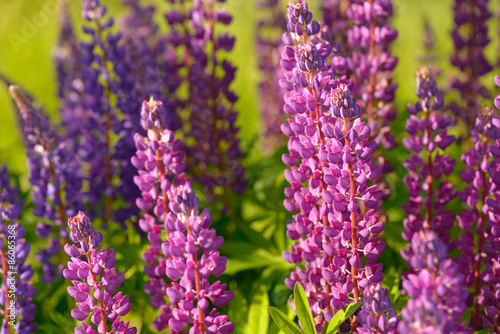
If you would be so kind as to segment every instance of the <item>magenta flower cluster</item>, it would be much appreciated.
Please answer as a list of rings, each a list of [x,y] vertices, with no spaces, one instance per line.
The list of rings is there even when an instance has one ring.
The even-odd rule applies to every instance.
[[[286,282],[291,290],[296,283],[301,283],[310,299],[313,316],[317,319],[316,328],[320,332],[325,320],[329,321],[334,314],[352,300],[359,301],[363,290],[383,279],[382,264],[377,264],[377,259],[386,246],[377,235],[385,228],[372,208],[377,206],[382,193],[376,186],[369,186],[367,181],[377,179],[381,168],[373,166],[370,157],[376,149],[376,143],[369,140],[372,129],[359,118],[361,111],[349,89],[341,80],[335,79],[336,67],[329,65],[333,48],[328,42],[321,39],[319,22],[314,21],[305,1],[288,4],[288,34],[283,35],[283,41],[286,46],[282,56],[281,66],[288,71],[280,84],[287,91],[284,110],[290,117],[282,127],[283,132],[290,138],[288,144],[289,154],[283,155],[283,162],[290,168],[285,171],[285,177],[291,185],[284,191],[288,199],[284,203],[286,209],[295,214],[292,220],[287,222],[287,235],[296,242],[284,256],[288,262],[299,265]],[[368,209],[363,214],[360,204]]]
[[[129,326],[129,321],[122,321],[120,317],[125,316],[130,310],[129,298],[116,291],[124,281],[124,273],[116,273],[114,266],[116,262],[114,249],[99,248],[103,239],[102,232],[95,231],[90,220],[81,210],[77,215],[68,219],[68,226],[70,230],[69,237],[73,244],[66,244],[63,249],[71,258],[63,272],[64,277],[72,282],[72,286],[68,286],[68,292],[76,301],[77,308],[71,311],[72,317],[81,322],[82,327],[75,328],[75,334],[95,334],[100,333],[133,334],[137,333],[137,329]],[[90,323],[84,321],[90,316]]]
[[[199,213],[198,208],[199,201],[191,187],[191,179],[184,177],[183,145],[165,125],[162,103],[152,99],[148,102],[144,101],[141,113],[141,124],[147,132],[147,137],[136,134],[137,155],[131,159],[138,172],[134,180],[143,193],[137,200],[138,207],[145,212],[144,217],[140,219],[139,226],[146,233],[151,244],[142,256],[146,262],[145,273],[150,277],[150,281],[144,285],[145,291],[151,296],[150,303],[161,311],[152,325],[158,330],[163,330],[167,327],[176,332],[182,332],[186,327],[190,327],[190,333],[231,333],[234,328],[233,324],[227,321],[227,316],[219,314],[215,308],[210,309],[210,302],[216,307],[225,306],[233,297],[233,291],[226,291],[226,285],[219,282],[211,284],[208,280],[210,275],[219,276],[224,272],[226,265],[226,258],[220,256],[218,250],[223,242],[223,238],[216,236],[215,230],[210,228],[210,212],[206,209]],[[152,210],[153,214],[145,213]],[[165,299],[168,295],[168,305]]]

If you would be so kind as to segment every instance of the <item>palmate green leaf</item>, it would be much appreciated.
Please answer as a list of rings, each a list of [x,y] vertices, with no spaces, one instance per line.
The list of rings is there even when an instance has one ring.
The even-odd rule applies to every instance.
[[[356,311],[362,304],[362,302],[354,302],[356,303],[351,303],[349,304],[344,308],[338,311],[332,318],[328,326],[327,333],[328,334],[334,334],[338,331],[341,324],[345,322],[349,317],[353,315]]]
[[[291,320],[281,311],[278,309],[274,307],[269,307],[269,311],[272,318],[278,327],[286,334],[303,334],[304,332]]]
[[[316,331],[309,303],[307,297],[303,288],[300,284],[295,284],[294,291],[294,298],[297,315],[304,330],[305,334],[316,334]]]

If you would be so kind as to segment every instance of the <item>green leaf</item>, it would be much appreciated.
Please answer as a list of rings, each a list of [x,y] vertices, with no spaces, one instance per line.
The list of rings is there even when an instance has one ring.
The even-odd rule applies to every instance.
[[[494,329],[490,328],[486,328],[488,329],[477,330],[479,331],[474,331],[473,334],[485,334],[492,333],[490,332]]]
[[[269,310],[270,314],[272,318],[276,324],[284,333],[289,334],[303,334],[304,332],[291,320],[281,311],[278,309],[274,307],[270,307]]]
[[[321,334],[326,334],[327,332],[327,328],[328,330],[329,323],[325,321],[323,326],[323,330],[322,328]]]
[[[269,302],[268,291],[266,285],[262,284],[257,287],[257,291],[253,295],[250,305],[248,315],[248,321],[244,332],[250,334],[254,334],[267,333],[268,328],[269,324],[269,314],[268,310],[269,306]]]
[[[360,302],[351,303],[349,304],[344,308],[338,311],[332,318],[330,322],[327,330],[327,334],[335,334],[339,329],[340,325],[346,321],[349,317],[353,315],[356,311],[362,304],[361,300]]]
[[[303,288],[300,284],[295,284],[294,291],[294,296],[295,304],[297,315],[303,328],[306,334],[317,334],[315,327],[309,303],[307,297]]]
[[[225,274],[231,275],[241,271],[263,267],[267,267],[278,264],[285,268],[287,267],[287,263],[283,258],[281,254],[276,249],[274,252],[270,252],[266,249],[257,247],[253,244],[246,242],[236,241],[238,242],[227,242],[221,247],[221,251],[227,258],[228,263],[227,264]]]
[[[364,303],[360,301],[359,302],[351,303],[347,305],[344,312],[345,312],[345,320],[354,314],[359,307]]]
[[[340,309],[332,318],[328,326],[327,331],[328,334],[336,333],[339,329],[340,325],[344,322],[345,316],[344,318],[345,313],[343,309]]]

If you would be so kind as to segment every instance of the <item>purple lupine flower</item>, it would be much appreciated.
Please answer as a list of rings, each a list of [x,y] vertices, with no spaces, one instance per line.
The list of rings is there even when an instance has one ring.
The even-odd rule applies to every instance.
[[[446,245],[449,243],[449,230],[453,224],[455,217],[445,207],[457,194],[444,177],[452,173],[456,162],[443,152],[454,142],[455,137],[447,133],[447,128],[452,122],[451,118],[446,116],[442,109],[444,102],[442,98],[438,93],[437,83],[430,69],[425,66],[417,71],[417,95],[420,99],[414,106],[409,104],[408,109],[410,116],[406,123],[406,131],[410,134],[408,138],[403,139],[403,144],[411,153],[409,159],[404,161],[404,167],[409,171],[409,175],[404,177],[404,183],[409,188],[409,203],[402,206],[408,216],[403,222],[405,229],[402,235],[404,240],[410,244],[413,234],[422,229],[433,230]],[[408,262],[410,254],[403,252],[403,256]],[[434,183],[441,180],[437,188],[434,188]]]
[[[372,208],[377,206],[382,193],[376,186],[368,187],[367,180],[374,180],[380,174],[380,167],[373,167],[370,158],[377,145],[368,139],[372,130],[359,117],[361,111],[346,85],[335,79],[336,69],[325,60],[332,54],[332,46],[322,38],[322,29],[318,22],[314,21],[305,1],[299,1],[288,5],[288,33],[283,35],[283,41],[286,46],[282,56],[281,66],[288,71],[280,82],[281,87],[286,90],[284,111],[291,117],[282,127],[283,132],[290,137],[288,144],[290,154],[283,155],[283,162],[291,168],[285,171],[285,177],[292,187],[284,189],[288,199],[284,201],[285,208],[292,213],[299,211],[287,225],[287,236],[297,242],[283,257],[289,262],[298,265],[305,260],[305,270],[299,266],[285,282],[291,290],[297,282],[303,285],[310,302],[317,330],[321,331],[324,321],[329,321],[334,313],[348,304],[351,300],[360,301],[362,289],[371,284],[379,283],[383,279],[382,265],[375,262],[386,246],[377,235],[385,228]],[[369,209],[362,217],[359,202],[363,203]],[[364,254],[365,266],[361,259]]]
[[[441,263],[436,271],[432,271],[424,269],[415,274],[409,274],[407,278],[403,282],[403,286],[405,290],[411,298],[401,312],[401,320],[398,326],[399,333],[419,334],[436,333],[464,334],[472,333],[472,329],[464,328],[465,321],[458,323],[457,322],[466,310],[465,300],[468,292],[463,286],[463,276],[459,274],[456,264],[448,258]]]
[[[373,334],[377,333],[392,334],[398,334],[397,328],[399,321],[395,310],[391,306],[391,301],[388,296],[387,298],[388,290],[382,287],[380,282],[374,285],[368,285],[363,291],[363,306],[358,313],[359,326],[357,328],[355,333],[364,334]]]
[[[75,328],[75,334],[90,334],[105,333],[133,334],[137,333],[137,328],[129,326],[129,321],[122,321],[120,317],[125,316],[130,310],[129,296],[122,296],[122,292],[116,292],[117,288],[124,282],[124,273],[116,273],[114,266],[116,261],[114,249],[99,248],[103,238],[102,234],[94,229],[90,220],[83,212],[79,211],[77,215],[67,220],[70,231],[69,236],[73,244],[66,244],[63,249],[72,258],[68,263],[68,268],[63,271],[64,277],[71,281],[73,286],[68,287],[68,293],[76,299],[78,308],[71,311],[71,316],[81,322],[82,328]],[[84,322],[90,316],[91,324]],[[97,324],[98,331],[94,328]]]
[[[494,294],[498,286],[498,282],[496,265],[500,255],[500,247],[498,247],[498,228],[495,211],[500,200],[498,169],[500,153],[497,141],[500,137],[500,117],[489,107],[485,106],[478,111],[475,126],[470,135],[473,146],[462,155],[461,159],[465,166],[459,175],[467,184],[463,192],[458,193],[459,199],[468,206],[458,215],[458,224],[464,231],[455,243],[461,254],[456,259],[465,277],[466,283],[474,292],[474,299],[469,301],[474,310],[472,324],[474,330],[498,326],[498,310],[500,310],[500,304],[494,302]],[[494,313],[491,307],[497,308]],[[500,81],[500,76],[496,80]]]
[[[464,281],[464,275],[460,273],[458,264],[451,260],[448,255],[449,231],[453,225],[454,217],[445,207],[455,196],[455,192],[443,176],[449,175],[454,170],[454,161],[449,156],[440,154],[454,141],[454,136],[448,135],[447,128],[451,123],[451,118],[444,115],[440,110],[444,104],[442,97],[438,93],[437,83],[429,68],[423,67],[417,71],[417,95],[420,100],[414,106],[408,105],[410,116],[406,124],[406,129],[409,135],[403,142],[406,148],[412,152],[409,159],[403,163],[410,174],[403,180],[409,189],[409,203],[402,207],[409,216],[403,220],[405,231],[401,234],[408,243],[409,249],[401,252],[403,257],[409,264],[410,272],[403,280],[403,286],[411,298],[402,312],[402,318],[398,328],[401,333],[427,333],[432,332],[455,333],[471,333],[470,329],[464,329],[465,322],[458,322],[467,309],[466,302],[469,294]],[[433,184],[441,179],[438,188],[434,189]]]
[[[17,222],[22,209],[23,203],[18,197],[18,188],[11,187],[8,173],[5,166],[0,169],[0,253],[2,269],[2,279],[0,293],[0,315],[2,315],[3,320],[0,326],[0,333],[11,333],[11,328],[14,328],[16,333],[33,333],[37,327],[37,323],[33,321],[36,310],[36,304],[31,301],[36,294],[37,290],[30,281],[34,273],[30,265],[25,263],[30,251],[30,245],[24,238],[25,230],[23,226]],[[15,285],[15,290],[10,289],[10,285]]]
[[[450,105],[453,112],[466,123],[469,131],[473,129],[477,111],[480,106],[480,98],[490,98],[490,93],[487,87],[480,83],[480,78],[492,70],[492,66],[486,58],[484,51],[490,41],[487,23],[492,14],[488,7],[488,0],[478,0],[473,2],[465,0],[455,0],[453,9],[454,13],[454,20],[456,25],[452,32],[452,36],[455,48],[454,53],[451,57],[451,64],[460,70],[462,75],[452,78],[451,86],[460,94],[460,102],[456,102]]]
[[[46,283],[52,282],[56,274],[56,266],[51,261],[52,256],[61,251],[67,236],[63,223],[69,215],[75,214],[75,209],[80,208],[82,180],[79,164],[74,153],[77,148],[73,147],[74,142],[67,140],[63,137],[58,136],[43,113],[32,106],[31,99],[16,86],[10,86],[9,91],[19,110],[21,116],[20,121],[24,135],[28,160],[28,167],[30,171],[30,182],[33,187],[33,201],[35,205],[34,214],[38,217],[50,222],[54,222],[56,226],[45,222],[38,222],[36,232],[39,237],[49,239],[50,247],[42,250],[35,256],[42,264],[43,275],[42,280]],[[54,226],[60,231],[53,231]]]
[[[136,202],[139,209],[146,213],[139,220],[139,227],[146,233],[151,244],[147,247],[147,252],[143,253],[142,258],[146,262],[145,273],[151,279],[144,286],[146,293],[150,295],[150,302],[152,306],[162,311],[152,325],[156,330],[161,331],[167,327],[169,321],[172,317],[171,308],[166,302],[166,289],[168,285],[165,275],[166,271],[165,262],[161,254],[162,237],[165,232],[164,225],[169,208],[167,192],[170,187],[183,180],[185,166],[183,159],[182,142],[174,136],[173,132],[167,129],[161,102],[152,99],[148,102],[144,100],[141,112],[141,125],[147,132],[147,138],[137,133],[134,137],[138,153],[131,159],[132,163],[138,170],[138,175],[134,176],[134,181],[142,193]]]
[[[166,126],[161,103],[152,99],[148,102],[144,101],[141,113],[141,123],[148,134],[147,138],[136,133],[137,154],[131,161],[138,168],[139,174],[134,180],[142,192],[142,197],[137,200],[137,204],[142,211],[154,213],[145,215],[139,222],[140,228],[147,232],[151,244],[142,258],[148,263],[145,270],[151,281],[145,285],[146,292],[152,296],[150,301],[154,307],[162,311],[153,324],[154,328],[161,331],[169,326],[172,331],[179,332],[190,326],[193,333],[231,333],[235,325],[227,321],[227,317],[217,313],[216,309],[209,311],[208,298],[217,308],[225,305],[232,299],[233,291],[225,291],[226,285],[219,282],[211,284],[207,280],[210,274],[218,276],[225,270],[226,258],[219,256],[218,248],[222,245],[223,237],[216,237],[214,229],[210,229],[210,214],[207,209],[199,216],[197,208],[199,201],[192,190],[190,179],[184,179],[184,169],[182,144]],[[170,305],[165,304],[165,292],[168,296]],[[164,232],[166,236],[166,242],[162,242]]]
[[[82,69],[82,77],[84,84],[83,95],[80,102],[85,109],[84,122],[81,123],[82,143],[79,154],[81,158],[88,166],[87,178],[89,186],[88,195],[89,208],[93,216],[102,218],[104,222],[109,222],[112,211],[115,194],[113,187],[112,177],[116,172],[116,161],[112,160],[113,150],[111,139],[112,131],[119,123],[116,113],[115,106],[111,104],[112,94],[117,93],[118,83],[112,65],[116,55],[120,55],[122,51],[117,51],[120,34],[111,34],[110,29],[114,23],[112,18],[106,17],[107,9],[97,0],[82,0],[82,15],[85,21],[82,31],[90,38],[88,42],[80,41]]]
[[[262,79],[259,84],[260,94],[260,102],[264,124],[262,133],[264,142],[264,149],[269,151],[277,148],[283,145],[285,141],[281,129],[284,118],[282,111],[283,105],[283,91],[279,85],[279,81],[283,76],[284,69],[279,65],[280,55],[283,50],[281,39],[281,35],[287,24],[285,15],[282,11],[279,0],[263,0],[258,3],[259,8],[267,10],[267,17],[259,21],[257,33],[257,52]]]
[[[354,97],[358,100],[370,127],[372,131],[372,137],[380,148],[390,150],[396,147],[395,135],[391,133],[390,122],[395,119],[396,113],[393,103],[398,84],[392,82],[394,69],[399,59],[393,56],[389,50],[391,44],[397,36],[397,31],[388,23],[393,14],[392,0],[352,0],[347,11],[347,18],[353,23],[347,34],[347,43],[350,49],[347,59]],[[391,191],[388,187],[383,176],[394,169],[385,156],[378,150],[373,158],[374,164],[382,168],[381,176],[375,182],[384,192],[384,198],[388,197]]]
[[[162,243],[161,248],[165,257],[167,277],[172,281],[171,286],[167,288],[167,294],[170,302],[173,306],[173,316],[169,321],[169,327],[176,332],[184,330],[188,326],[192,326],[189,333],[231,333],[234,329],[234,323],[228,321],[228,317],[218,313],[216,308],[224,306],[233,298],[234,292],[226,289],[226,284],[222,284],[218,281],[212,284],[208,282],[209,275],[219,276],[225,271],[227,259],[219,254],[218,249],[223,243],[223,237],[217,237],[214,228],[210,229],[211,219],[209,210],[205,208],[201,214],[197,208],[199,201],[191,188],[191,182],[188,178],[168,190],[169,210],[164,226],[168,233],[166,242]],[[216,307],[210,311],[209,300]]]
[[[191,35],[188,45],[189,50],[187,62],[187,80],[189,84],[189,103],[187,107],[189,111],[189,127],[186,131],[188,138],[186,145],[187,166],[196,181],[203,185],[208,201],[214,200],[216,188],[222,188],[225,207],[231,207],[228,190],[232,190],[235,194],[241,194],[246,187],[245,171],[240,161],[244,154],[240,147],[240,140],[238,136],[239,129],[235,124],[238,114],[234,107],[237,97],[230,87],[235,76],[236,68],[226,59],[221,59],[221,51],[232,51],[235,41],[234,37],[226,33],[221,33],[218,29],[230,23],[232,18],[224,8],[215,8],[216,0],[199,0],[193,2],[193,7],[190,11],[190,19],[189,23]],[[225,2],[225,0],[219,0],[216,2]]]
[[[321,7],[323,14],[324,25],[327,27],[331,37],[330,44],[334,41],[340,45],[341,49],[341,55],[345,57],[350,54],[349,45],[347,42],[348,32],[347,10],[349,6],[349,0],[322,0]]]

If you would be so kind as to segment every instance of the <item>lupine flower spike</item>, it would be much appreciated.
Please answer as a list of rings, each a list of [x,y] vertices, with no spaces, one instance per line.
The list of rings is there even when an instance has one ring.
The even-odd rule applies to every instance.
[[[473,309],[472,325],[475,330],[492,327],[498,329],[499,312],[500,308],[498,291],[500,275],[498,271],[500,260],[499,234],[500,184],[499,170],[500,156],[500,120],[498,113],[488,106],[485,106],[478,111],[474,128],[471,132],[471,140],[473,144],[461,158],[465,165],[465,169],[461,171],[461,177],[467,184],[463,192],[458,193],[459,199],[468,206],[458,216],[458,224],[464,231],[456,242],[456,247],[462,252],[456,259],[465,276],[466,284],[473,290],[474,298],[468,302]],[[495,77],[495,82],[500,85],[500,77]]]
[[[149,282],[145,284],[144,289],[150,296],[150,303],[157,309],[161,311],[152,325],[156,330],[161,331],[167,327],[169,321],[172,317],[171,308],[166,302],[166,289],[168,285],[168,280],[165,276],[166,271],[165,262],[161,253],[162,238],[165,231],[164,224],[166,220],[166,216],[169,211],[167,191],[184,177],[185,164],[183,162],[182,142],[174,136],[173,132],[167,129],[161,101],[144,101],[141,112],[141,125],[147,132],[147,138],[136,132],[134,138],[138,152],[132,159],[132,163],[138,170],[138,174],[134,178],[135,183],[141,191],[142,196],[136,200],[137,207],[145,213],[139,220],[139,227],[146,233],[150,244],[142,257],[147,264],[144,273],[150,277]]]
[[[488,19],[492,16],[491,12],[488,8],[488,0],[479,0],[475,1],[461,0],[455,0],[453,6],[455,26],[452,32],[452,36],[455,48],[454,52],[450,60],[452,65],[459,69],[461,73],[457,77],[453,77],[451,85],[460,95],[461,101],[450,104],[454,114],[465,122],[470,133],[473,128],[477,112],[481,105],[481,98],[489,98],[490,94],[489,89],[480,82],[481,77],[492,71],[492,66],[485,56],[485,49],[491,41],[488,35]]]
[[[146,292],[152,296],[150,300],[153,306],[162,310],[152,326],[159,331],[163,330],[168,326],[173,332],[180,332],[186,329],[191,333],[231,333],[234,328],[233,324],[227,321],[227,316],[219,314],[214,307],[211,311],[209,299],[215,307],[223,307],[233,298],[233,291],[225,291],[226,285],[219,282],[210,284],[208,280],[210,275],[219,276],[225,271],[226,258],[219,255],[218,248],[223,244],[223,238],[216,236],[214,229],[210,229],[210,213],[206,208],[200,215],[197,208],[199,201],[191,188],[191,179],[184,179],[184,169],[182,143],[171,131],[165,128],[165,121],[161,102],[152,99],[148,102],[144,101],[141,113],[141,123],[149,137],[136,134],[137,155],[131,161],[138,168],[139,174],[134,180],[142,192],[142,197],[137,200],[137,205],[145,212],[152,211],[153,215],[145,213],[139,222],[141,229],[148,233],[148,238],[151,244],[142,258],[148,263],[145,270],[151,281],[145,285]],[[169,305],[164,301],[168,294]]]
[[[382,280],[382,265],[375,263],[386,245],[376,235],[383,231],[384,226],[372,208],[377,206],[382,193],[376,186],[368,187],[367,180],[374,180],[380,174],[380,167],[373,167],[370,158],[376,147],[376,143],[367,141],[372,130],[359,117],[361,111],[347,86],[335,79],[336,69],[325,61],[332,51],[332,47],[318,35],[321,29],[319,23],[313,20],[306,1],[299,1],[288,5],[288,33],[283,35],[283,41],[286,46],[282,56],[281,65],[288,71],[280,82],[281,87],[286,90],[284,111],[291,117],[282,127],[283,132],[290,137],[288,145],[290,154],[283,155],[283,162],[291,168],[285,171],[285,177],[292,187],[284,189],[286,196],[291,198],[284,201],[285,208],[292,213],[299,211],[287,225],[287,236],[296,241],[289,252],[284,252],[284,259],[297,265],[305,260],[305,269],[298,267],[285,282],[291,290],[297,282],[302,284],[310,302],[317,330],[321,331],[324,321],[329,321],[334,313],[345,306],[352,300],[360,302],[363,289]],[[358,200],[370,209],[362,217]],[[356,322],[343,324],[342,331],[356,326]],[[362,256],[366,260],[363,266]]]
[[[353,94],[359,102],[369,126],[372,130],[371,137],[376,142],[378,149],[373,159],[374,165],[382,167],[380,176],[375,182],[384,193],[384,198],[389,197],[391,190],[387,187],[385,175],[391,172],[394,168],[380,149],[390,150],[396,147],[395,135],[391,131],[390,122],[397,116],[393,103],[398,84],[393,82],[393,72],[399,59],[390,53],[390,46],[399,33],[388,23],[393,14],[393,5],[391,0],[352,0],[346,15],[352,23],[352,27],[347,32],[347,44],[351,50],[347,58]]]
[[[282,79],[284,70],[279,64],[280,60],[280,55],[283,50],[283,46],[281,42],[281,33],[286,27],[286,17],[279,0],[262,0],[258,2],[259,8],[267,10],[267,17],[263,19],[259,22],[257,33],[257,50],[262,79],[259,84],[262,115],[264,121],[263,136],[263,145],[265,150],[271,151],[285,144],[284,137],[280,127],[283,122],[284,116],[282,111],[283,105],[283,92],[279,85],[279,79]]]
[[[72,286],[68,286],[68,293],[76,299],[78,308],[71,311],[71,316],[81,322],[81,327],[75,327],[75,334],[136,334],[138,330],[134,327],[129,327],[129,321],[122,321],[120,317],[126,315],[130,310],[129,296],[122,296],[122,292],[116,292],[117,288],[124,282],[124,273],[116,273],[114,266],[116,261],[114,249],[99,248],[103,238],[102,234],[94,229],[90,220],[81,210],[77,215],[67,220],[70,231],[69,237],[74,244],[66,244],[64,250],[72,258],[68,263],[68,268],[63,271],[64,277],[72,282]],[[91,315],[89,324],[84,321]]]
[[[456,195],[451,185],[443,178],[436,190],[433,185],[444,175],[448,175],[453,171],[454,161],[447,155],[440,154],[455,140],[453,136],[447,134],[447,128],[452,122],[441,110],[444,104],[442,97],[438,93],[437,83],[432,73],[426,66],[417,71],[417,96],[421,99],[414,105],[407,105],[410,116],[405,127],[409,135],[403,142],[406,148],[411,152],[410,158],[403,164],[410,174],[403,180],[409,189],[410,201],[402,207],[408,215],[403,222],[405,229],[402,236],[408,243],[409,250],[402,250],[402,256],[408,263],[411,272],[403,278],[403,287],[411,298],[401,314],[402,318],[398,328],[401,333],[471,333],[469,329],[464,328],[465,322],[458,321],[466,310],[467,289],[464,283],[464,278],[455,262],[450,259],[448,252],[450,243],[449,232],[455,217],[444,207]],[[421,117],[417,117],[419,113],[423,113]]]
[[[67,239],[67,233],[62,225],[68,216],[74,214],[74,208],[80,208],[82,196],[80,192],[82,185],[82,178],[79,164],[74,153],[77,148],[72,146],[73,141],[68,141],[63,137],[58,136],[43,113],[32,106],[31,99],[16,86],[10,86],[9,91],[19,110],[21,116],[20,121],[24,135],[28,157],[28,167],[30,171],[30,182],[33,187],[33,194],[35,207],[34,214],[48,222],[38,222],[36,232],[40,238],[48,238],[50,242],[50,248],[40,250],[36,257],[42,264],[43,275],[42,280],[46,283],[50,283],[54,280],[56,273],[56,266],[52,257],[61,250]]]
[[[0,257],[1,261],[0,314],[3,319],[0,328],[0,333],[5,334],[15,333],[22,334],[33,333],[37,328],[37,324],[34,320],[36,305],[32,300],[38,291],[30,281],[33,276],[34,272],[30,265],[25,262],[30,252],[30,244],[24,239],[25,229],[17,220],[22,210],[23,202],[18,199],[18,188],[11,187],[8,173],[6,167],[1,167],[0,172]]]

